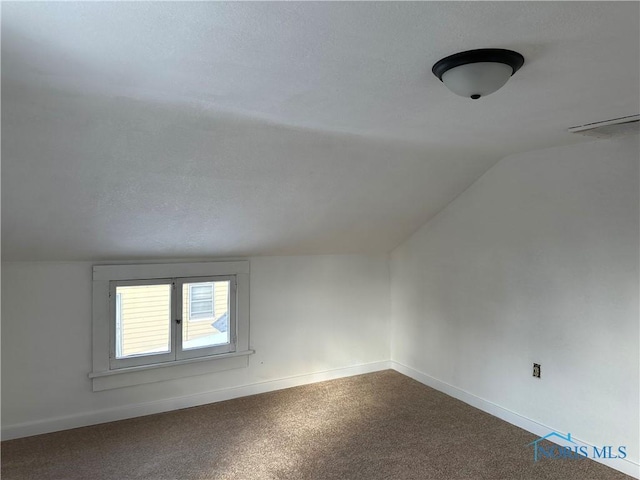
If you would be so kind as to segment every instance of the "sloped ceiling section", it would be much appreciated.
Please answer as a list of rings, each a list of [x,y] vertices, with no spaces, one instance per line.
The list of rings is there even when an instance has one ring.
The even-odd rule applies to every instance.
[[[556,2],[290,3],[43,2],[2,4],[2,255],[4,260],[61,260],[376,252],[387,252],[427,221],[500,158],[514,152],[581,141],[565,131],[571,126],[639,112],[640,11],[637,3]],[[460,50],[482,47],[512,48],[521,52],[528,62],[500,92],[477,102],[453,96],[429,71],[437,59]]]

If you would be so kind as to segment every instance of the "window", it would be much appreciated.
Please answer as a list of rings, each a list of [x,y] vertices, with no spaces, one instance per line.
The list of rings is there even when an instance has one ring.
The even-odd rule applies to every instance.
[[[189,284],[188,297],[189,307],[188,318],[192,321],[213,319],[215,317],[214,292],[214,282],[208,282],[204,283]]]
[[[178,278],[155,280],[110,281],[110,297],[112,301],[110,312],[113,342],[110,354],[110,365],[112,369],[139,365],[144,365],[206,356],[235,351],[235,302],[236,280],[235,275],[203,278]],[[214,315],[214,302],[217,303],[218,319]],[[214,299],[213,293],[215,289],[218,293]]]
[[[191,363],[227,359],[252,353],[248,346],[248,262],[210,262],[190,264],[94,266],[94,353],[94,371],[89,375],[94,381],[94,390],[137,384],[177,377],[179,374],[139,375],[134,378],[104,381],[105,377],[143,372],[151,368],[183,366]],[[242,362],[225,362],[234,368]],[[222,362],[216,362],[215,370],[222,369]],[[202,366],[192,370],[203,371]]]

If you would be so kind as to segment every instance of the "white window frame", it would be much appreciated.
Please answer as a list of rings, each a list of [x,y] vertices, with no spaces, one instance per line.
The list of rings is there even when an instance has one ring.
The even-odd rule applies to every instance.
[[[93,369],[89,376],[92,380],[93,390],[97,391],[172,379],[244,367],[248,366],[248,356],[255,352],[249,347],[249,280],[250,268],[248,260],[237,261],[157,264],[97,265],[93,267],[93,348],[92,357]],[[123,281],[141,285],[141,281],[155,282],[176,279],[189,282],[202,278],[211,279],[211,277],[235,278],[235,288],[230,302],[235,310],[235,332],[234,339],[235,348],[210,351],[208,355],[193,357],[187,355],[177,359],[150,364],[113,367],[110,360],[115,350],[115,317],[116,301],[114,294],[110,300],[109,295],[111,286]],[[174,320],[178,311],[182,312],[183,295],[176,295]],[[179,334],[172,335],[172,339],[181,340],[181,327]],[[176,352],[174,344],[172,352]]]
[[[122,347],[121,324],[121,313],[122,309],[121,294],[117,293],[114,295],[115,303],[115,311],[116,319],[115,330],[116,328],[115,337],[115,344],[114,349],[117,357],[121,357]]]
[[[204,322],[216,319],[215,318],[215,289],[214,282],[205,282],[210,283],[211,291],[211,312],[212,312],[211,316],[196,318],[193,317],[193,292],[192,292],[194,285],[189,285],[189,291],[188,295],[189,301],[189,321],[194,322]]]

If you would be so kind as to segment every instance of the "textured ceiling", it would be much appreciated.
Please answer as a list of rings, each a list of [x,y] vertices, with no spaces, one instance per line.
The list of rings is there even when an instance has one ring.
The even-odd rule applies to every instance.
[[[510,153],[585,140],[565,132],[570,126],[639,113],[640,5],[636,2],[603,2],[243,3],[126,2],[18,3],[2,3],[2,259],[74,260],[310,253],[384,252],[391,249],[429,219],[500,158]],[[500,92],[477,102],[454,96],[430,73],[431,65],[444,56],[461,50],[486,47],[510,48],[523,53],[527,63]]]

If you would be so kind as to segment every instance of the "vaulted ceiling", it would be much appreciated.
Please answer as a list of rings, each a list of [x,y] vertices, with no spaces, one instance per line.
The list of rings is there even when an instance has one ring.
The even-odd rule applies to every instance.
[[[640,5],[636,2],[434,2],[343,3],[106,2],[2,3],[2,254],[4,260],[62,260],[374,252],[387,252],[437,213],[499,159],[511,153],[583,141],[565,131],[568,127],[640,112]],[[502,90],[477,102],[454,96],[429,72],[432,65],[442,57],[462,50],[487,47],[508,48],[522,52],[527,62]]]

